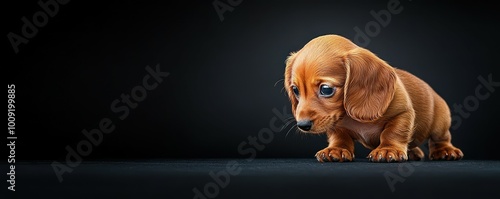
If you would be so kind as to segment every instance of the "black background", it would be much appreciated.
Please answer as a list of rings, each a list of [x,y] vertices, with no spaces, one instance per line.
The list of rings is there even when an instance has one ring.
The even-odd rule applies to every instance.
[[[224,21],[220,21],[211,1],[188,1],[182,2],[156,1],[94,1],[73,1],[61,6],[56,16],[51,18],[26,45],[21,44],[19,53],[15,54],[7,38],[2,39],[4,76],[7,84],[16,84],[17,158],[21,160],[52,160],[65,158],[67,146],[75,147],[79,141],[86,139],[80,131],[97,128],[101,118],[110,117],[116,126],[114,132],[105,135],[102,144],[92,149],[92,153],[84,159],[207,158],[248,158],[238,153],[238,145],[268,126],[274,115],[273,108],[290,110],[289,102],[282,88],[284,61],[290,52],[298,50],[312,38],[326,34],[339,34],[353,40],[355,34],[354,27],[364,28],[367,23],[375,20],[369,11],[387,9],[387,1],[368,2],[330,1],[244,1],[231,12],[224,12]],[[466,97],[475,95],[475,88],[480,84],[477,77],[492,74],[493,80],[500,81],[497,51],[500,41],[497,32],[499,18],[494,4],[475,3],[433,3],[415,0],[401,2],[402,12],[392,16],[389,24],[380,31],[366,47],[393,66],[409,71],[429,83],[450,105],[463,104]],[[498,142],[499,87],[487,99],[479,102],[479,106],[453,133],[453,143],[464,151],[466,159],[500,159],[496,146]],[[316,151],[326,147],[325,137],[300,134],[293,129],[285,128],[257,154],[257,158],[312,158]],[[156,89],[147,93],[147,98],[121,122],[110,108],[111,102],[141,83],[147,73],[144,67],[160,64],[161,70],[171,73]],[[2,4],[2,32],[4,36],[11,32],[21,35],[22,17],[30,19],[40,8],[35,1],[9,1]],[[369,151],[357,145],[356,157],[365,157]]]

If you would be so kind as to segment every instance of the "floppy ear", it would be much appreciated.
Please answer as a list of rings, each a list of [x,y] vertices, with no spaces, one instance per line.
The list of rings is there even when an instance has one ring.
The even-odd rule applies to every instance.
[[[292,108],[292,112],[294,116],[295,114],[295,112],[298,101],[295,96],[293,92],[290,87],[292,83],[291,76],[293,61],[294,63],[296,53],[292,52],[288,57],[286,61],[286,65],[284,77],[284,88],[285,88],[289,98],[291,102]]]
[[[352,118],[361,122],[371,122],[376,120],[383,116],[394,96],[395,91],[396,77],[395,70],[384,61],[368,50],[361,48],[356,48],[349,51],[348,53],[344,58],[344,62],[346,69],[346,79],[344,87],[344,106],[347,114]]]

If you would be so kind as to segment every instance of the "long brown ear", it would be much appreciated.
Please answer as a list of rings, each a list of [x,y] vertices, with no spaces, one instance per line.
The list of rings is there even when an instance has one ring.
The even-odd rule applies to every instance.
[[[284,88],[285,88],[289,98],[291,102],[292,108],[292,112],[295,116],[295,112],[298,101],[295,96],[292,90],[291,89],[292,80],[291,79],[292,66],[295,59],[295,57],[296,53],[292,52],[288,57],[286,61],[286,65],[284,77]]]
[[[368,50],[361,48],[356,48],[349,51],[347,55],[344,57],[344,61],[346,68],[346,81],[344,87],[344,106],[348,115],[355,120],[362,122],[371,122],[376,120],[383,116],[394,96],[395,90],[396,77],[395,70],[384,61]]]

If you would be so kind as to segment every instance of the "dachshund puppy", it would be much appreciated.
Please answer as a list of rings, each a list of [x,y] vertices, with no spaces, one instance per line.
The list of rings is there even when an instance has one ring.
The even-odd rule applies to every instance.
[[[424,152],[418,147],[427,139],[429,143],[429,159],[434,160],[460,160],[463,156],[462,151],[452,145],[450,132],[451,118],[449,109],[445,101],[426,83],[422,80],[405,71],[394,68],[368,50],[360,47],[343,37],[336,35],[324,35],[312,40],[296,53],[291,53],[286,62],[284,85],[292,104],[292,112],[297,122],[297,128],[306,133],[327,133],[329,146],[315,154],[319,162],[329,161],[334,162],[352,161],[354,157],[354,141],[358,141],[366,147],[372,150],[368,156],[369,160],[373,162],[402,162],[408,160],[420,160],[424,158]]]

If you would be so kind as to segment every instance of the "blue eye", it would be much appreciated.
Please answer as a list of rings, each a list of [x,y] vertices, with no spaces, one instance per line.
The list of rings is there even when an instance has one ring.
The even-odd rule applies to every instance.
[[[292,90],[296,97],[299,97],[299,91],[297,87],[296,86],[292,86]]]
[[[321,85],[320,86],[319,93],[321,97],[330,97],[334,95],[336,90],[336,88],[335,87],[331,87],[328,85],[323,84]]]

